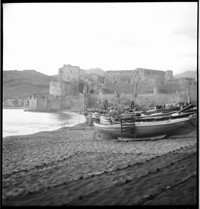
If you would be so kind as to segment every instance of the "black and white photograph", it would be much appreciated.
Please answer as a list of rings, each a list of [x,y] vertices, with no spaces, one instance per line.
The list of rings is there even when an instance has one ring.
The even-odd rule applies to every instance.
[[[199,2],[180,1],[176,2],[35,2],[2,3],[2,109],[2,206],[136,206],[198,208],[199,199],[198,190],[198,128],[198,58]]]

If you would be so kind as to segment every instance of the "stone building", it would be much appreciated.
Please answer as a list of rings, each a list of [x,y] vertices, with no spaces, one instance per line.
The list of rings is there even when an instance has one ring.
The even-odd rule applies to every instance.
[[[99,75],[97,75],[93,73],[89,74],[87,74],[85,80],[85,84],[87,87],[87,93],[99,93],[99,88],[100,88],[99,84],[100,85],[104,83],[104,77]]]
[[[169,70],[165,71],[164,72],[164,81],[167,82],[172,79],[173,79],[173,71]]]
[[[84,84],[85,75],[84,71],[77,66],[73,66],[68,64],[69,65],[63,65],[63,67],[59,68],[58,73],[58,81],[56,82],[54,81],[50,82],[50,95],[59,96],[64,96],[77,94],[79,91],[79,89],[83,91],[84,88],[80,87],[85,85]]]
[[[130,83],[132,77],[134,77],[135,73],[135,71],[133,70],[126,70],[122,71],[107,71],[105,74],[105,83],[117,83],[121,82]]]
[[[182,77],[184,78],[180,78],[180,83],[181,89],[180,91],[182,95],[185,95],[182,97],[186,97],[189,103],[189,101],[195,102],[193,101],[197,101],[197,83],[195,78],[186,78]]]
[[[63,94],[62,83],[60,82],[51,81],[50,84],[50,91],[49,89],[50,95],[58,96],[62,96]]]
[[[153,93],[154,89],[155,88],[156,88],[158,92],[163,92],[165,88],[166,83],[171,79],[173,78],[173,72],[169,70],[167,71],[156,70],[140,68],[136,68],[135,70],[115,71],[107,71],[105,74],[105,82],[108,90],[106,91],[109,91],[113,93],[114,89],[116,89],[116,91],[121,91],[126,93],[130,93],[135,87],[137,82],[137,88],[140,93]]]
[[[77,66],[73,66],[68,64],[69,65],[63,65],[58,71],[58,81],[56,82],[54,81],[50,82],[50,95],[59,96],[64,96],[73,95],[81,93],[86,93],[93,92],[97,91],[98,87],[98,84],[104,82],[104,78],[105,77],[94,74],[88,74]]]
[[[88,74],[77,66],[73,66],[68,64],[58,69],[58,82],[54,81],[50,82],[49,95],[33,96],[28,101],[30,110],[39,111],[50,111],[68,108],[75,111],[78,110],[84,110],[88,106],[96,107],[99,95],[103,96],[107,95],[108,98],[116,93],[120,95],[128,95],[127,98],[131,99],[136,89],[136,98],[138,94],[138,104],[147,102],[144,98],[146,94],[150,98],[156,98],[156,102],[161,101],[161,94],[163,94],[162,98],[163,102],[172,101],[166,97],[166,93],[176,95],[173,97],[169,95],[169,98],[174,99],[178,95],[184,101],[190,96],[191,100],[195,101],[197,98],[197,85],[193,79],[177,79],[173,78],[173,72],[169,70],[166,71],[138,68],[134,70],[112,71],[107,71],[103,77],[95,74]]]
[[[165,93],[172,93],[181,91],[181,84],[180,79],[175,78],[171,78],[173,79],[168,80],[165,85]]]
[[[28,103],[28,110],[33,111],[56,111],[61,109],[62,102],[62,98],[57,96],[58,97],[56,97],[49,95],[34,95],[30,97],[29,96]]]
[[[17,99],[5,99],[7,100],[3,101],[3,107],[17,107],[18,106],[18,102]]]
[[[77,109],[84,110],[85,106],[84,104],[87,104],[87,95],[85,95],[88,91],[89,89],[87,84],[85,80],[87,76],[85,72],[83,70],[76,66],[68,65],[63,65],[63,67],[59,68],[58,73],[58,81],[50,81],[49,95],[34,95],[27,99],[25,104],[30,111],[54,111],[69,108],[75,110]],[[83,103],[83,105],[80,104]]]
[[[94,83],[99,84],[104,82],[104,77],[99,75],[97,75],[93,73],[89,74],[87,74],[86,79],[86,81],[89,81]]]
[[[59,68],[58,73],[58,80],[60,81],[73,82],[74,80],[78,82],[79,82],[79,74],[80,68],[78,66],[66,65],[64,63],[63,67]]]
[[[182,77],[184,78],[172,78],[172,79],[167,81],[165,85],[165,93],[183,92],[189,91],[190,92],[194,91],[193,90],[197,89],[197,83],[195,79],[196,78],[186,78]]]

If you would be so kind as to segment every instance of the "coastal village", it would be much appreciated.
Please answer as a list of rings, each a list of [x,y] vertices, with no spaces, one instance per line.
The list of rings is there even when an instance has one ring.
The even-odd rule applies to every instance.
[[[64,64],[58,71],[57,81],[51,81],[49,85],[49,94],[31,95],[25,99],[7,99],[3,104],[4,107],[22,107],[28,111],[54,111],[65,110],[79,112],[83,112],[88,109],[102,109],[104,99],[108,100],[109,105],[116,104],[126,106],[130,106],[132,100],[139,106],[175,104],[182,102],[193,103],[197,103],[197,80],[194,78],[175,78],[173,75],[173,71],[169,70],[166,71],[140,68],[137,68],[133,70],[127,70],[105,71],[104,75],[98,75],[93,73],[89,74],[78,66],[73,66],[69,64]]]
[[[198,165],[199,125],[198,76],[198,2],[146,2],[110,2],[86,3],[70,2],[49,4],[25,3],[13,4],[2,1],[3,30],[2,101],[3,106],[2,115],[2,207],[23,206],[100,206],[147,206],[161,208],[199,209]]]

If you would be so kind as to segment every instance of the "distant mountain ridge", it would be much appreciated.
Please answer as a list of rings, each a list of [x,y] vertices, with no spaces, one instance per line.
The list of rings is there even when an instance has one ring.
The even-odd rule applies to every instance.
[[[50,81],[56,80],[53,76],[49,76],[41,73],[34,70],[26,70],[20,71],[16,70],[12,70],[10,71],[3,71],[3,97],[12,98],[28,97],[34,94],[39,94],[48,93],[49,89]]]
[[[197,71],[188,71],[178,74],[174,75],[175,78],[187,77],[188,78],[197,78]]]

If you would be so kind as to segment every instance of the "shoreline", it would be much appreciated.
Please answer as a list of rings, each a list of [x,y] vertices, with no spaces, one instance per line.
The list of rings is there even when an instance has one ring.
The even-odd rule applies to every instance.
[[[189,204],[196,205],[195,196],[196,162],[197,136],[195,132],[187,136],[178,137],[152,141],[122,142],[115,140],[98,140],[93,138],[93,129],[86,122],[70,127],[64,127],[55,131],[47,132],[41,132],[29,135],[15,136],[11,136],[2,142],[3,158],[2,186],[3,192],[3,205],[7,206],[12,205],[37,205],[101,205],[105,205],[109,204],[113,205],[146,204],[170,204],[170,201],[176,204]],[[184,194],[172,191],[180,186],[184,187]],[[163,189],[164,193],[158,193]]]
[[[85,119],[85,120],[83,123],[82,121],[77,123],[78,124],[72,124],[72,126],[71,125],[64,127],[66,126],[60,127],[56,128],[58,129],[52,130],[47,130],[41,131],[34,133],[33,133],[22,135],[18,134],[20,135],[13,135],[7,136],[3,136],[3,139],[9,137],[13,137],[17,136],[16,137],[20,136],[24,136],[29,135],[27,136],[34,134],[36,134],[42,132],[49,132],[56,131],[60,129],[70,127],[68,128],[76,126],[77,126],[77,125],[86,123],[86,119],[84,115],[85,114],[81,114],[80,112],[67,111],[63,110],[62,111],[56,112],[48,112],[51,113],[61,113],[66,114],[64,113],[71,114],[78,114],[79,116],[83,116]],[[37,113],[49,113],[47,112],[34,112]]]
[[[72,126],[61,127],[55,130],[40,131],[35,133],[28,134],[22,135],[18,135],[4,136],[3,139],[6,138],[11,137],[15,138],[16,137],[24,137],[29,136],[31,137],[33,135],[37,135],[43,133],[47,133],[47,135],[50,131],[50,133],[53,132],[57,132],[62,129],[77,129],[85,127],[85,126],[87,123],[88,122],[84,122],[82,123],[76,124]]]
[[[27,107],[3,107],[3,111],[5,109],[23,109],[24,111],[31,112],[42,112],[40,113],[45,112],[43,113],[49,112],[47,113],[61,112],[65,111],[70,112],[79,113],[83,113],[83,111],[78,110],[68,109],[54,110],[45,110],[47,111],[41,110],[30,110],[25,108]]]
[[[26,109],[23,107],[3,107],[3,109]]]

